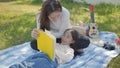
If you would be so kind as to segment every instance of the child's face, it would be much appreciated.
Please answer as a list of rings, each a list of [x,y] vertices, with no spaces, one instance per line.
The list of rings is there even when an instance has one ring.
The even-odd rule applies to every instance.
[[[71,30],[66,31],[63,35],[61,40],[61,44],[66,45],[71,45],[69,44],[74,43],[74,41],[71,34]]]

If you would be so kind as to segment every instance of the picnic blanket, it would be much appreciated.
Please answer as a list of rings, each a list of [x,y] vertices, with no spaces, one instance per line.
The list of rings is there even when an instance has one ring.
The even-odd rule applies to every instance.
[[[100,39],[106,42],[109,42],[115,45],[116,47],[116,49],[114,50],[112,50],[110,51],[98,46],[98,45],[91,43],[89,47],[85,49],[85,51],[83,55],[82,56],[78,56],[70,62],[68,63],[63,64],[57,67],[60,68],[106,68],[108,63],[109,63],[111,59],[117,56],[118,56],[118,55],[120,52],[118,48],[117,50],[117,46],[114,40],[117,36],[115,33],[109,32],[100,32],[99,35],[99,39]],[[27,43],[20,44],[16,46],[14,46],[10,48],[3,50],[0,51],[0,68],[8,68],[12,65],[23,61],[30,56],[35,54],[39,52],[34,50],[30,47],[30,42],[25,42]]]

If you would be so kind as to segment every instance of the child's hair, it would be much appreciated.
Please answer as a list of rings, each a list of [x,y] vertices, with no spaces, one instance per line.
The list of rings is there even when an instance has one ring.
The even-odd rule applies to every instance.
[[[44,29],[50,30],[50,21],[48,17],[52,12],[59,11],[61,12],[62,11],[62,7],[59,1],[57,0],[46,0],[43,4],[41,9],[40,18],[39,17],[40,21],[41,25],[40,24],[40,29],[46,30]]]
[[[84,52],[82,51],[80,51],[80,50],[88,47],[90,43],[90,42],[89,38],[81,34],[77,31],[73,29],[67,29],[65,32],[69,30],[71,30],[71,34],[73,39],[75,42],[71,44],[70,43],[70,47],[74,49],[74,57],[78,55],[80,55]]]

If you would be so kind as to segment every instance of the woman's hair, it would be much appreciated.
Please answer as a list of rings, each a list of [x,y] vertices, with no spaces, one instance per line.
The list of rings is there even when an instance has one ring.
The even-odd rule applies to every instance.
[[[75,42],[71,44],[70,43],[70,47],[74,49],[74,57],[78,55],[80,55],[84,52],[82,51],[80,51],[80,50],[88,47],[90,43],[90,42],[89,38],[81,34],[77,31],[73,29],[67,29],[65,32],[69,30],[71,30],[71,34],[73,39]]]
[[[50,21],[48,17],[52,12],[57,11],[62,11],[62,7],[59,1],[57,0],[46,0],[43,4],[41,10],[40,19],[39,17],[40,21],[41,25],[40,24],[40,29],[46,30],[44,29],[50,30]]]

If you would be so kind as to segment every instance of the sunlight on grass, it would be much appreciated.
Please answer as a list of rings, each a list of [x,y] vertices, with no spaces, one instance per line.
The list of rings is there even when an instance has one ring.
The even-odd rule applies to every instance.
[[[26,41],[30,41],[31,37],[30,32],[31,34],[31,31],[35,26],[34,22],[35,24],[35,15],[38,10],[40,6],[24,5],[13,5],[10,3],[0,3],[0,10],[1,8],[0,13],[0,25],[1,23],[0,27],[0,31],[1,29],[0,34],[0,41],[1,45],[0,49],[4,49],[17,44],[24,43]]]
[[[27,28],[21,27],[19,27],[18,30],[18,32],[23,32],[24,34],[27,30]]]
[[[12,5],[8,3],[0,3],[0,10],[1,8],[0,12],[5,12],[3,13],[8,12],[16,12],[15,15],[16,15],[18,11],[19,14],[28,13],[36,13],[40,7],[40,6],[26,5]]]

